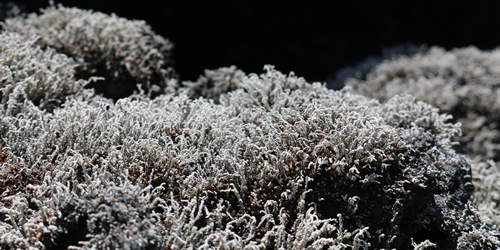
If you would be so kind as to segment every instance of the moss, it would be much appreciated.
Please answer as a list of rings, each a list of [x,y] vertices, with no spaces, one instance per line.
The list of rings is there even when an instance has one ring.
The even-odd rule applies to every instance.
[[[52,91],[66,100],[50,112],[44,111],[29,98],[8,100],[7,104],[16,107],[16,112],[4,107],[0,111],[0,128],[3,134],[0,179],[6,185],[0,198],[0,245],[20,249],[66,247],[72,249],[205,249],[214,248],[237,249],[253,248],[264,249],[426,249],[451,249],[470,246],[498,245],[497,233],[481,216],[474,202],[470,164],[452,149],[452,142],[460,133],[460,124],[450,123],[449,116],[410,95],[397,95],[383,102],[343,90],[333,91],[318,83],[310,83],[292,73],[286,75],[266,64],[264,74],[245,74],[234,67],[208,71],[195,83],[185,82],[182,88],[174,84],[157,97],[143,91],[112,102],[82,88],[70,93],[56,87]],[[117,22],[117,18],[85,11],[52,6],[41,16],[32,15],[25,20],[6,21],[7,25],[26,25],[26,30],[36,29],[48,43],[47,27],[36,27],[33,20],[55,18],[55,24],[67,15]],[[36,46],[33,42],[13,52],[21,54]],[[476,236],[478,229],[489,235],[486,242]],[[17,88],[17,96],[25,96],[31,88]],[[84,39],[75,45],[76,51],[85,51]],[[146,27],[140,22],[125,22],[140,29]],[[26,185],[15,189],[13,183]]]

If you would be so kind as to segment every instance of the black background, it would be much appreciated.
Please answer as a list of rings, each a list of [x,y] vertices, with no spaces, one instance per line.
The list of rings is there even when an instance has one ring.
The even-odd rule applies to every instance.
[[[168,38],[175,43],[174,56],[176,63],[175,67],[182,80],[196,80],[203,70],[235,65],[247,73],[262,73],[264,64],[272,64],[282,72],[294,71],[298,76],[303,76],[310,82],[332,80],[337,70],[352,65],[369,56],[375,56],[381,53],[382,48],[403,43],[438,45],[448,49],[473,45],[481,49],[492,49],[500,45],[500,1],[413,1],[390,0],[376,1],[372,0],[320,1],[253,1],[249,0],[217,1],[191,1],[187,0],[171,1],[106,1],[84,0],[54,1],[68,7],[76,6],[80,8],[109,13],[130,19],[142,19],[147,21],[158,34]],[[21,0],[16,2],[24,6],[26,12],[32,12],[48,5],[48,0]]]

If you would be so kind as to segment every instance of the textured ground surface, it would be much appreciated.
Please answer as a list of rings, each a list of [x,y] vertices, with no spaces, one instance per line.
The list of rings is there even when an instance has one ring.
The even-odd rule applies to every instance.
[[[97,13],[61,7],[50,7],[44,14],[5,20],[4,32],[0,34],[1,131],[0,206],[0,249],[456,249],[497,249],[500,245],[494,211],[481,207],[494,193],[483,185],[496,165],[489,159],[469,160],[469,146],[459,146],[456,154],[452,141],[460,139],[461,129],[455,109],[439,109],[408,94],[383,97],[350,93],[348,89],[333,91],[318,83],[310,83],[292,73],[284,74],[267,65],[263,74],[247,74],[234,67],[209,70],[195,82],[178,83],[168,62],[169,42],[150,31],[146,24]],[[103,90],[104,96],[95,94],[90,82],[127,88],[132,92],[128,97],[117,100],[112,92]],[[350,78],[351,91],[360,91],[362,84],[372,84],[384,74],[376,72],[364,79]],[[447,58],[447,52],[441,51],[437,57]],[[475,192],[473,184],[481,184]]]

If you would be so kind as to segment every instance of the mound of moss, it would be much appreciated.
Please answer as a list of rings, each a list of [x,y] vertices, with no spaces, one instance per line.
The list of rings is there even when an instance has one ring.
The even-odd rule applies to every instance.
[[[500,224],[500,166],[498,162],[500,158],[500,132],[499,128],[500,116],[500,51],[496,49],[492,51],[481,51],[474,47],[455,49],[448,51],[438,47],[433,47],[427,50],[423,48],[419,52],[412,55],[395,55],[368,69],[364,69],[345,81],[345,84],[352,88],[352,92],[375,98],[384,103],[395,95],[410,93],[418,100],[424,101],[440,109],[440,113],[453,114],[453,121],[461,123],[463,136],[455,138],[459,143],[453,146],[458,152],[467,156],[472,167],[475,190],[474,194],[478,201],[478,205],[482,214],[490,219],[496,229]]]
[[[156,96],[142,90],[115,102],[82,87],[86,82],[72,80],[81,70],[79,53],[58,54],[46,44],[37,48],[36,39],[11,31],[3,31],[0,40],[15,44],[0,47],[0,64],[2,68],[0,118],[0,249],[423,249],[495,249],[499,247],[498,233],[475,204],[473,180],[470,163],[453,149],[453,141],[461,133],[460,124],[450,122],[450,116],[410,95],[396,95],[383,102],[343,90],[335,92],[318,83],[309,83],[292,73],[285,75],[268,65],[262,75],[246,74],[234,67],[209,70],[195,82],[184,82],[181,87],[174,80]],[[38,22],[28,21],[40,17],[31,15],[25,19],[6,20],[7,26],[24,22],[28,30]],[[87,13],[81,10],[51,7],[45,14],[55,12]],[[51,28],[37,28],[42,43],[47,42]],[[85,51],[86,37],[73,44],[75,51]],[[48,110],[44,105],[49,98],[59,101]],[[60,13],[46,19],[58,24]],[[100,66],[86,62],[89,71]],[[102,76],[107,77],[115,68],[109,67]],[[142,23],[126,23],[143,27]]]

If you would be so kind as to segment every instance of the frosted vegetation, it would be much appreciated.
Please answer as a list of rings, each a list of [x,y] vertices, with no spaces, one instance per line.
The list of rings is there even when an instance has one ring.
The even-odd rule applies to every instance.
[[[112,15],[74,8],[57,7],[53,6],[43,10],[42,15],[30,14],[26,17],[20,16],[4,20],[3,29],[28,36],[38,35],[38,44],[43,48],[50,47],[71,57],[78,63],[74,73],[79,78],[87,79],[92,76],[98,76],[105,77],[105,81],[89,85],[100,92],[107,92],[109,97],[116,100],[120,96],[132,94],[138,82],[148,95],[153,97],[163,93],[168,86],[168,80],[176,74],[171,67],[170,52],[172,48],[172,44],[169,40],[157,35],[145,21],[139,20],[129,20]]]
[[[489,217],[495,227],[500,226],[500,164],[500,132],[499,128],[500,114],[500,50],[496,49],[492,51],[481,51],[474,47],[446,51],[438,47],[433,47],[429,49],[420,48],[421,53],[409,56],[405,55],[395,56],[365,70],[359,70],[357,74],[347,79],[344,83],[352,87],[353,92],[376,98],[383,102],[398,94],[410,93],[418,99],[438,107],[441,113],[453,114],[453,121],[461,123],[463,136],[455,138],[459,143],[453,147],[459,152],[466,155],[472,167],[474,179],[475,193],[481,213]]]
[[[362,80],[351,78],[353,89],[330,90],[320,83],[310,83],[292,73],[284,74],[267,65],[263,74],[246,74],[235,67],[208,70],[195,82],[179,82],[168,69],[168,50],[163,50],[165,39],[157,37],[144,22],[130,21],[96,12],[53,6],[40,15],[7,19],[0,37],[0,114],[0,249],[451,249],[496,249],[500,246],[495,210],[483,206],[494,197],[495,185],[474,187],[491,181],[487,172],[496,168],[495,162],[478,159],[471,166],[466,157],[454,150],[468,150],[460,136],[461,125],[450,110],[436,108],[436,103],[418,101],[419,95],[395,94],[379,100],[349,92],[361,89]],[[94,81],[115,86],[121,74],[126,74],[130,81],[141,84],[129,97],[113,100],[113,95],[99,95],[87,85]],[[138,37],[133,31],[139,27],[147,32]],[[121,34],[103,32],[104,26]],[[91,48],[101,52],[87,56]],[[130,55],[140,63],[131,65]],[[122,41],[134,41],[124,46]]]

